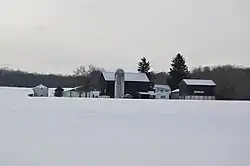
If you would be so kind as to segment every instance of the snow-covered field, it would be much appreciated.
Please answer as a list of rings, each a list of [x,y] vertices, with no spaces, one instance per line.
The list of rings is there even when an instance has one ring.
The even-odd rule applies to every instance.
[[[0,88],[0,165],[3,166],[250,166],[250,102],[191,101],[145,100],[85,99],[49,98],[28,98],[27,95],[31,89]]]

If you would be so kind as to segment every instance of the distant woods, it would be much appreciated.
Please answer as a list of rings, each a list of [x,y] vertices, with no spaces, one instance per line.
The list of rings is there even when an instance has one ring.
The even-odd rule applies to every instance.
[[[216,97],[217,99],[228,100],[250,100],[250,68],[246,68],[233,66],[229,65],[224,65],[226,66],[208,67],[200,67],[193,70],[190,77],[195,78],[210,79],[214,80],[217,85],[216,90]]]
[[[137,64],[138,69],[136,71],[144,73],[149,77],[150,81],[156,84],[169,84],[172,90],[179,88],[177,87],[181,79],[186,78],[210,79],[214,80],[217,85],[216,92],[216,98],[223,100],[250,100],[250,68],[238,67],[229,65],[209,67],[199,67],[189,71],[184,55],[178,53],[173,59],[171,63],[170,62],[171,67],[168,72],[155,72],[151,70],[150,65],[151,67],[150,61],[145,58],[147,57],[142,57]],[[85,66],[81,66],[74,71],[72,75],[63,75],[47,74],[31,73],[18,70],[6,69],[0,69],[0,86],[30,87],[33,87],[40,84],[43,84],[50,88],[54,88],[61,87],[65,88],[68,87],[74,87],[82,85],[82,91],[87,91],[97,89],[99,88],[99,81],[101,74],[101,72],[106,71],[102,68],[100,68],[90,64],[87,68]]]
[[[0,69],[0,86],[4,86],[23,87],[32,87],[42,84],[46,85],[46,86],[51,88],[55,88],[59,86],[64,87],[72,87],[77,86],[77,80],[81,77],[77,76],[58,75],[52,74],[43,74],[24,72],[24,71],[8,69],[4,68],[5,69]]]

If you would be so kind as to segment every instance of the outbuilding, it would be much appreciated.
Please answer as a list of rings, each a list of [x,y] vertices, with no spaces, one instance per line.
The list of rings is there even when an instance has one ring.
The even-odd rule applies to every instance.
[[[214,81],[212,80],[194,79],[183,79],[180,84],[179,87],[179,97],[180,99],[184,99],[205,100],[215,100],[215,91],[216,85]]]
[[[83,98],[99,98],[100,96],[100,91],[98,91],[94,90],[85,92],[83,91],[84,87],[83,86],[79,86],[65,91],[63,91],[63,97],[68,97]]]
[[[73,88],[62,92],[64,98],[65,97],[78,97],[76,98],[80,97],[84,97],[84,96],[83,92],[79,91],[77,88]]]
[[[41,84],[33,88],[33,94],[34,92],[33,96],[36,97],[48,97],[49,95],[49,88]]]
[[[170,99],[179,99],[179,89],[176,89],[172,91],[170,95]]]

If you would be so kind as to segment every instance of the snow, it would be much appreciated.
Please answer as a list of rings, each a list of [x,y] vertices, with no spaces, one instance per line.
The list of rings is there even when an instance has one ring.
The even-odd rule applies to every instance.
[[[176,89],[172,91],[172,93],[176,93],[179,92],[179,89]]]
[[[104,99],[62,98],[31,98],[27,97],[29,89],[4,88],[0,88],[0,129],[1,133],[0,142],[0,165],[13,166],[76,166],[80,165],[89,166],[167,166],[210,166],[214,165],[221,166],[250,166],[250,102],[193,101],[149,100],[126,100]]]
[[[49,89],[47,87],[42,84],[37,85],[39,86],[37,86],[33,88],[45,89]]]
[[[170,89],[169,85],[159,85],[155,84],[154,87],[154,89],[164,89],[170,91],[171,91],[171,87]]]
[[[188,85],[201,85],[212,86],[216,86],[216,84],[211,80],[196,79],[184,79],[183,81]]]
[[[144,73],[125,73],[125,81],[129,81],[142,82],[149,82],[149,80],[146,74]],[[115,81],[115,73],[113,72],[103,72],[104,79],[107,81]]]

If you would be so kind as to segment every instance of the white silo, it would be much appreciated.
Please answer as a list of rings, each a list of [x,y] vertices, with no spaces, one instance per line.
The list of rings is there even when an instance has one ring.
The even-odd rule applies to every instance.
[[[123,69],[117,69],[115,75],[115,95],[114,93],[115,98],[124,98],[124,93],[125,87],[124,83],[125,77],[125,73]]]

